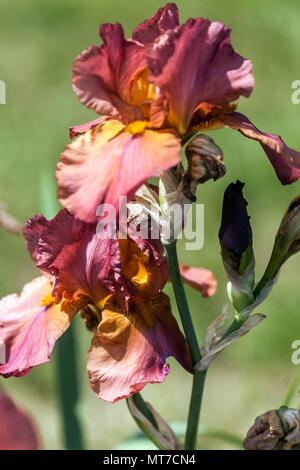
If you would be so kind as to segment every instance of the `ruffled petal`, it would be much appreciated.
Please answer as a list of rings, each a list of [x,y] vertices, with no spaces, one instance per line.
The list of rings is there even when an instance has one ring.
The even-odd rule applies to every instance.
[[[203,297],[209,297],[214,295],[216,291],[217,287],[217,281],[213,273],[209,270],[204,268],[190,267],[185,265],[181,265],[180,270],[183,282],[201,292]]]
[[[184,134],[188,127],[194,112],[203,106],[203,112],[212,105],[220,107],[220,113],[223,107],[235,100],[241,95],[248,97],[252,91],[254,80],[251,71],[252,65],[250,61],[246,60],[235,52],[230,43],[230,29],[221,23],[199,18],[195,20],[190,18],[184,25],[179,26],[173,30],[169,30],[158,38],[152,47],[148,48],[146,55],[150,72],[149,81],[158,87],[164,93],[169,105],[169,122],[179,130],[180,134]]]
[[[36,262],[37,258],[37,254],[38,243],[41,236],[44,232],[48,225],[47,219],[41,214],[37,214],[29,220],[23,230],[23,234],[26,240],[26,245],[32,259]],[[34,228],[32,231],[32,226]]]
[[[80,134],[83,134],[89,130],[94,128],[101,124],[105,121],[109,119],[111,119],[107,116],[101,116],[101,117],[86,123],[80,125],[76,125],[69,127],[70,137],[70,139],[72,139],[76,136]]]
[[[108,185],[112,180],[114,176],[116,164],[124,144],[122,139],[113,139],[124,129],[124,125],[118,121],[110,121],[89,131],[66,146],[57,165],[56,176],[58,187],[58,197],[63,206],[69,209],[79,218],[88,222],[95,222],[97,209],[104,200],[105,193]]]
[[[49,361],[51,353],[56,341],[64,332],[69,326],[72,316],[62,311],[60,305],[54,304],[54,300],[51,294],[52,287],[48,279],[44,277],[39,277],[25,285],[20,296],[15,294],[4,297],[0,302],[0,343],[4,344],[5,348],[5,363],[0,366],[0,374],[6,377],[11,376],[21,376],[29,372],[31,368],[38,365]]]
[[[11,399],[3,393],[0,392],[0,450],[37,450],[39,446],[37,434],[33,424],[29,416],[19,409]]]
[[[299,152],[288,147],[281,138],[280,136],[268,133],[264,133],[259,130],[249,121],[247,117],[240,113],[236,112],[226,115],[221,118],[222,123],[238,131],[247,137],[259,142],[266,153],[279,179],[283,185],[290,184],[297,180],[300,175],[300,152]]]
[[[61,302],[65,311],[76,312],[92,299],[96,304],[108,295],[122,281],[121,274],[121,264],[118,240],[108,238],[102,239],[96,231],[96,224],[87,224],[81,221],[64,209],[59,212],[53,219],[45,223],[46,227],[43,232],[39,234],[40,220],[36,217],[29,220],[24,229],[24,236],[28,244],[28,249],[36,254],[35,260],[37,267],[56,277],[53,292],[57,303]],[[37,230],[36,247],[31,243]]]
[[[148,45],[153,43],[155,39],[167,30],[172,29],[179,25],[179,18],[178,9],[175,3],[167,3],[164,7],[160,8],[154,16],[148,19],[143,22],[134,30],[133,35],[133,39],[143,44],[147,44]]]
[[[171,130],[152,131],[147,129],[143,129],[145,123],[137,122],[137,127],[141,126],[140,133],[133,127],[126,128],[118,121],[110,121],[89,131],[72,142],[65,148],[57,167],[56,175],[58,186],[58,195],[61,203],[79,218],[88,222],[95,222],[97,209],[101,203],[110,203],[118,209],[120,196],[126,196],[130,199],[138,187],[151,177],[157,176],[163,171],[177,164],[180,160],[181,143],[175,132]]]
[[[173,356],[189,371],[193,370],[186,342],[171,311],[169,298],[165,294],[161,294],[151,302],[135,306],[133,311],[126,316],[115,308],[107,309],[102,312],[102,321],[94,338],[87,358],[87,365],[91,387],[98,397],[112,403],[122,398],[128,397],[139,391],[148,383],[158,383],[163,382],[169,371],[169,365],[165,364],[166,357]]]
[[[132,81],[146,66],[146,62],[144,56],[144,46],[133,40],[125,40],[122,26],[118,23],[113,24],[105,24],[100,26],[100,34],[103,40],[102,47],[92,46],[77,57],[74,63],[72,79],[73,89],[82,103],[88,107],[94,110],[99,114],[107,115],[122,120],[126,123],[142,118],[142,111],[137,107],[131,105],[131,98],[130,93]]]

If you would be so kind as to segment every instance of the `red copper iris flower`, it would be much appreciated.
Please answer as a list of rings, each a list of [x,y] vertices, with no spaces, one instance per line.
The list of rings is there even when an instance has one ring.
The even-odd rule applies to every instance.
[[[132,196],[138,187],[150,177],[156,176],[179,162],[182,144],[198,131],[229,126],[250,138],[259,141],[269,158],[281,182],[288,185],[300,176],[300,153],[288,148],[279,136],[261,132],[242,114],[235,112],[234,102],[241,96],[249,97],[254,85],[251,62],[236,53],[230,44],[230,29],[221,23],[201,18],[187,20],[185,24],[180,24],[176,5],[171,3],[160,9],[155,15],[138,26],[130,39],[125,39],[122,27],[119,23],[100,25],[100,34],[103,41],[101,46],[91,46],[75,59],[73,70],[73,89],[82,103],[102,116],[89,123],[71,128],[71,137],[82,134],[65,148],[57,168],[58,195],[61,203],[78,217],[88,222],[95,221],[97,207],[104,202],[118,205],[120,195]]]
[[[25,286],[20,296],[12,295],[3,298],[0,303],[0,340],[6,345],[6,363],[0,366],[0,374],[4,376],[21,376],[29,372],[31,368],[47,361],[56,341],[68,327],[75,314],[80,312],[88,328],[95,333],[88,353],[87,364],[91,387],[100,398],[112,402],[141,390],[148,383],[162,382],[170,370],[165,361],[167,357],[174,356],[184,368],[192,372],[191,361],[186,342],[172,314],[169,299],[162,291],[169,275],[166,259],[163,255],[160,241],[121,239],[103,239],[96,231],[96,224],[80,221],[64,209],[50,222],[40,214],[29,220],[24,230],[27,245],[32,257],[44,275],[34,280]],[[212,295],[215,290],[215,280],[210,272],[200,270],[191,272],[185,267],[187,282],[200,290],[205,288],[204,295]]]

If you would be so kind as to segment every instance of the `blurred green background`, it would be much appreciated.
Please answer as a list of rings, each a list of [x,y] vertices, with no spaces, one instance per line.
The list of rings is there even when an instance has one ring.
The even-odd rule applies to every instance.
[[[52,176],[61,151],[68,140],[68,126],[94,119],[96,114],[81,105],[72,91],[70,81],[73,59],[86,47],[99,42],[97,31],[100,23],[120,21],[128,36],[138,23],[155,13],[162,4],[159,0],[50,0],[0,0],[0,79],[7,83],[7,105],[0,105],[0,201],[6,203],[9,212],[25,223],[28,218],[41,211],[41,194],[45,175]],[[300,291],[299,287],[300,255],[289,261],[282,270],[280,278],[270,297],[258,310],[268,316],[261,325],[218,357],[209,371],[201,421],[244,435],[258,414],[280,405],[297,367],[291,363],[291,343],[300,337]],[[232,28],[232,43],[238,53],[253,60],[256,83],[251,99],[240,99],[239,107],[261,130],[280,134],[292,148],[300,148],[299,122],[300,107],[291,103],[292,82],[300,78],[300,41],[299,32],[300,6],[297,0],[281,1],[177,0],[181,18],[202,16],[221,21]],[[202,340],[206,327],[220,312],[226,301],[226,281],[220,258],[217,234],[219,226],[223,193],[227,185],[238,178],[246,183],[245,191],[253,228],[258,277],[262,274],[271,250],[273,239],[282,215],[291,199],[299,193],[299,183],[283,188],[259,144],[248,140],[236,132],[226,129],[211,134],[224,152],[227,174],[221,181],[208,183],[198,189],[198,202],[205,203],[205,246],[200,252],[186,252],[181,242],[179,261],[196,266],[204,266],[214,271],[218,280],[218,293],[211,299],[204,299],[187,287],[187,292],[199,336]],[[91,337],[78,318],[75,323],[82,395],[83,399],[81,409],[87,448],[111,449],[136,431],[136,426],[129,414],[124,401],[111,405],[97,399],[88,386],[85,359]],[[43,447],[49,449],[62,448],[54,353],[50,363],[38,367],[22,379],[1,379],[0,383],[34,418],[39,428]],[[167,420],[185,421],[192,379],[170,358],[171,372],[163,385],[147,385],[143,394]],[[0,295],[21,291],[23,284],[38,274],[27,253],[23,239],[0,230]],[[201,438],[200,448],[232,448],[229,444],[213,438]],[[300,405],[299,392],[293,404]],[[169,285],[166,290],[172,296]]]

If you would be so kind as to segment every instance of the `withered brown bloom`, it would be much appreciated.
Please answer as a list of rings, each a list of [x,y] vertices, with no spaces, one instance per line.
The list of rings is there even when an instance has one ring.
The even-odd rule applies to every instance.
[[[291,450],[300,443],[300,411],[286,407],[282,407],[278,410],[270,410],[256,418],[254,425],[249,430],[243,444],[246,450]]]

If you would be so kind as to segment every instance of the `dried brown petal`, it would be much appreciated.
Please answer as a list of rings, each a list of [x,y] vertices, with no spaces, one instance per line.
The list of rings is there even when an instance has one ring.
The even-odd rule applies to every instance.
[[[243,444],[246,450],[273,450],[277,448],[279,444],[280,440],[284,435],[284,432],[282,424],[278,414],[276,410],[270,410],[256,419],[254,424],[248,432]]]
[[[256,419],[254,425],[250,428],[244,441],[244,448],[247,450],[290,450],[294,445],[298,445],[300,442],[300,412],[294,409],[290,409],[286,407],[282,407],[278,410],[270,410],[257,418]]]

